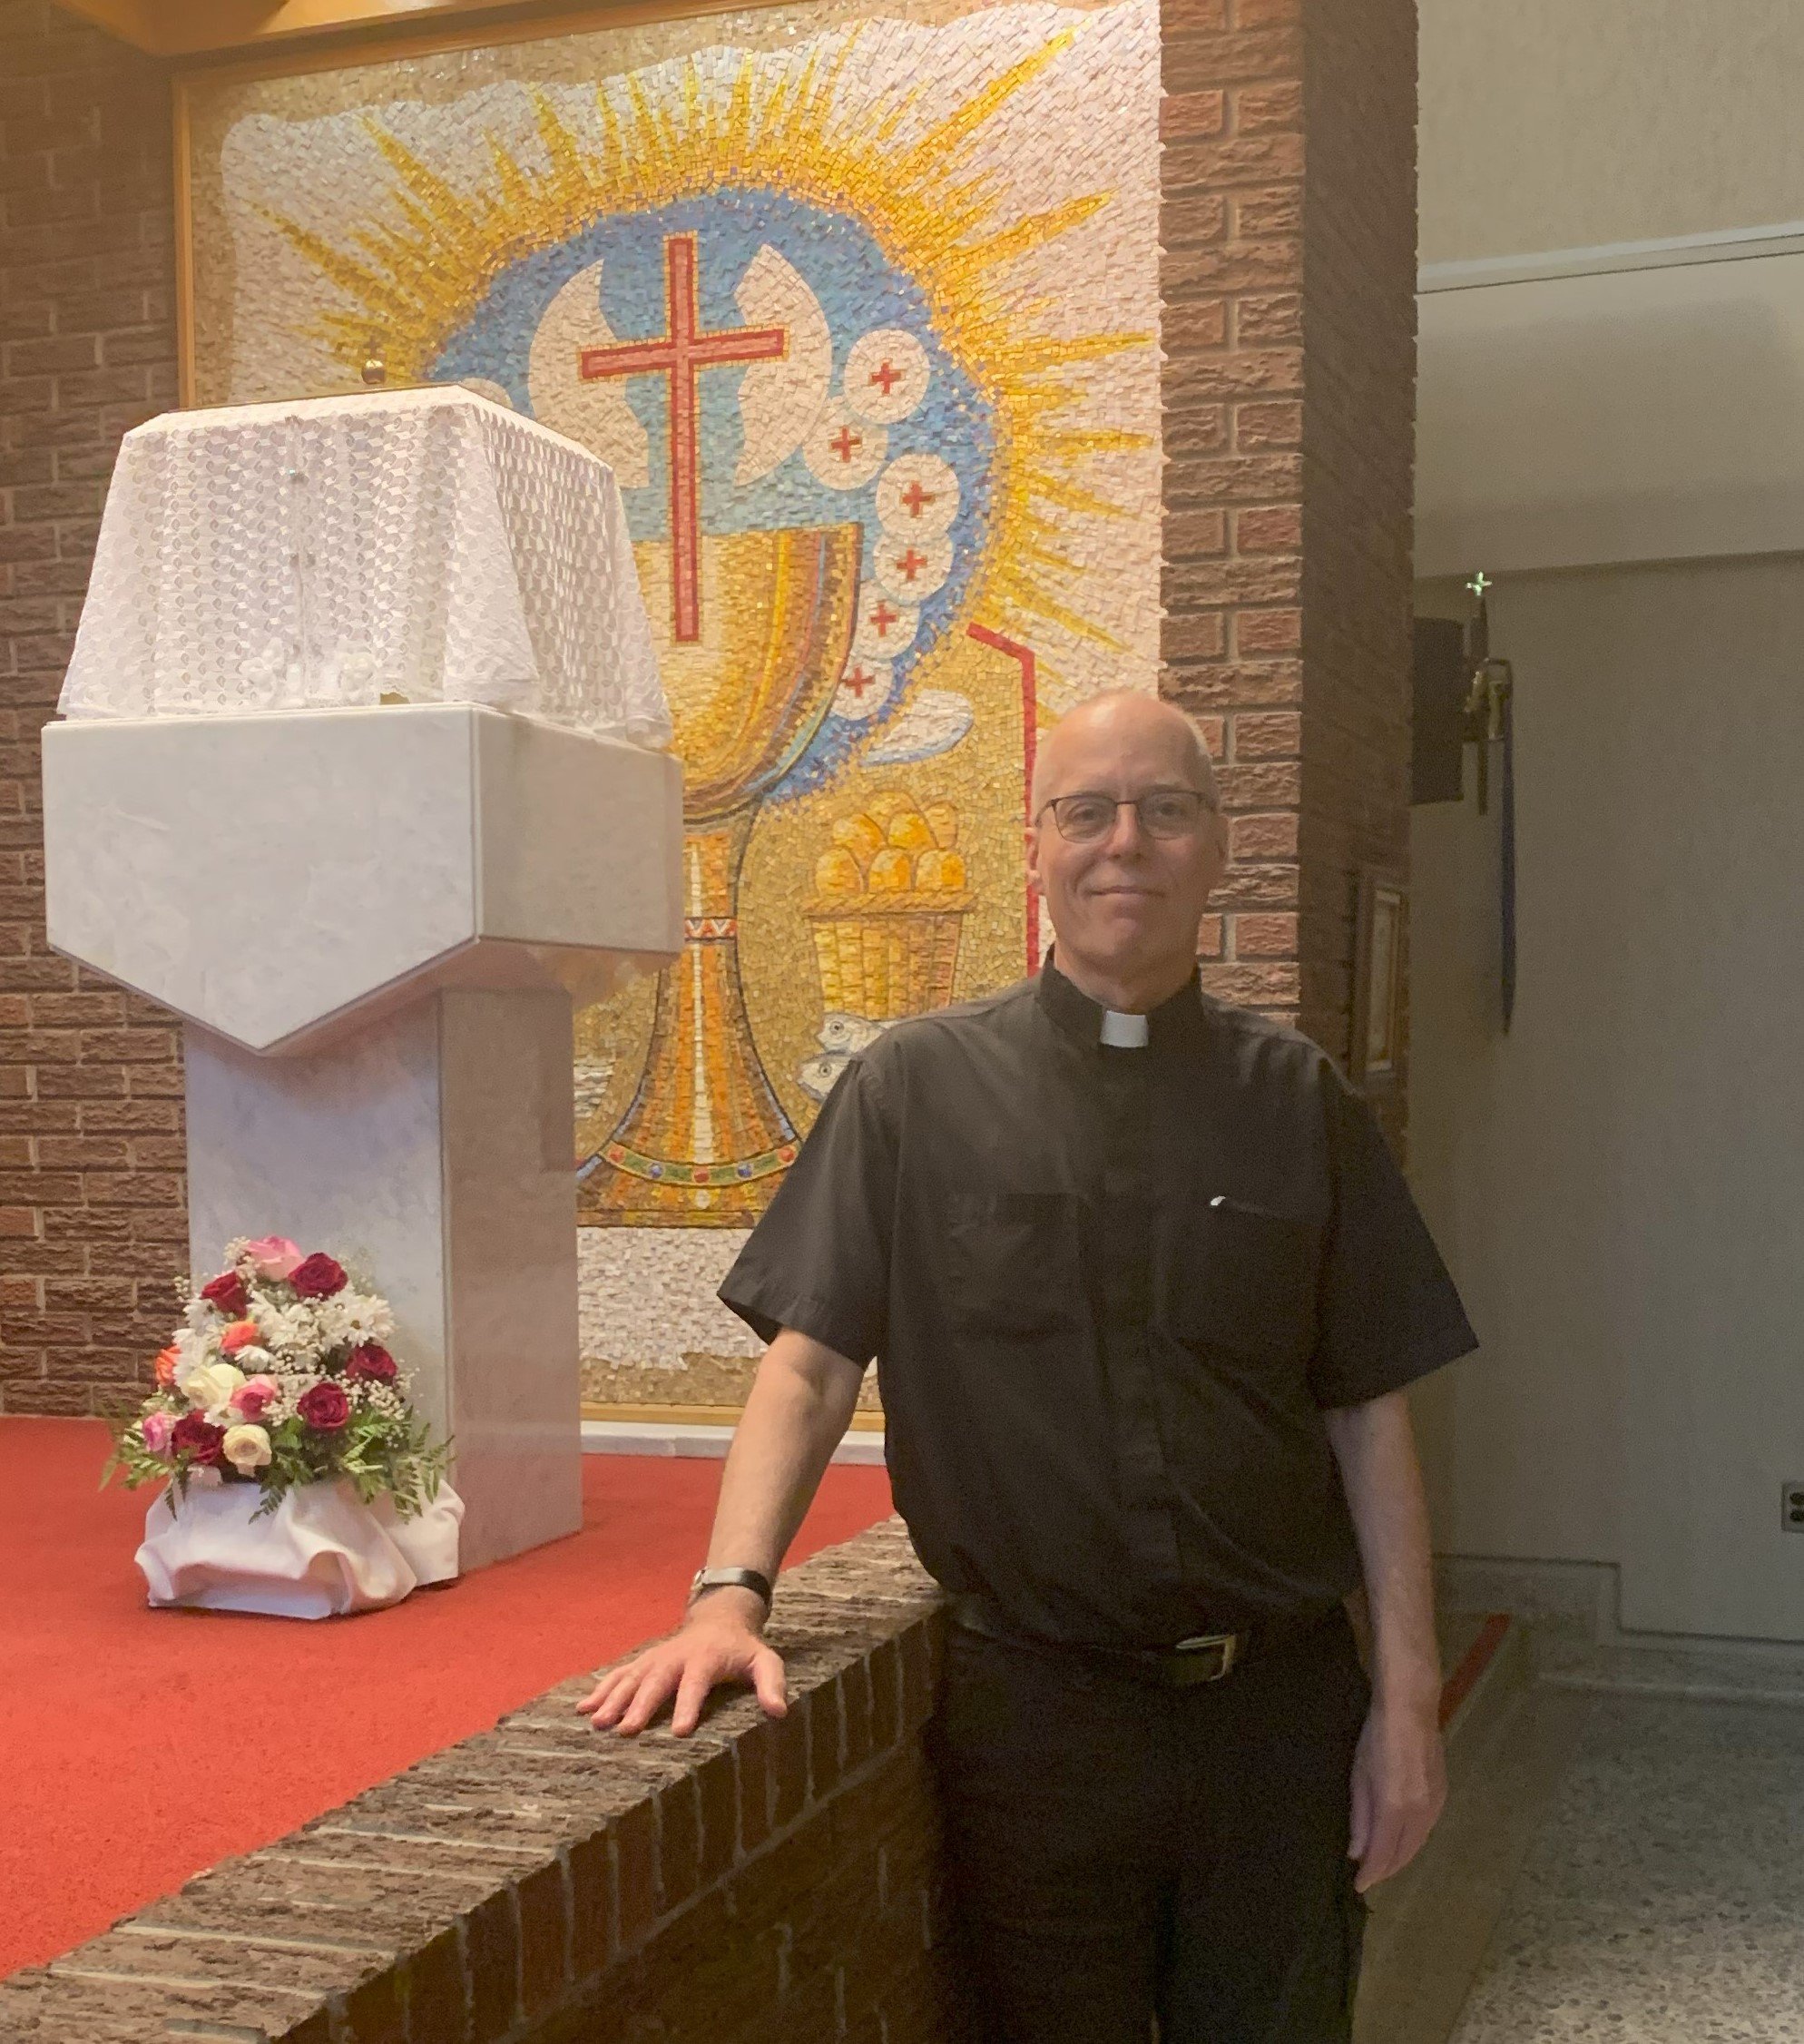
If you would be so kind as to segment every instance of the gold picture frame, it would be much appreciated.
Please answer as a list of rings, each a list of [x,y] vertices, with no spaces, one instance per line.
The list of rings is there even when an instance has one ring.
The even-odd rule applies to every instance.
[[[1368,1094],[1395,1086],[1400,1076],[1408,889],[1397,875],[1379,867],[1360,867],[1355,933],[1352,1033],[1348,1076]]]

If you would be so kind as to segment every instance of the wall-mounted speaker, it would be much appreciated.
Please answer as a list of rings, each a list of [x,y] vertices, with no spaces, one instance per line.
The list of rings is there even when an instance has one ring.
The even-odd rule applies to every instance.
[[[1464,624],[1457,620],[1428,617],[1414,620],[1412,805],[1460,801],[1463,793],[1463,747],[1467,735],[1466,707],[1471,679]]]

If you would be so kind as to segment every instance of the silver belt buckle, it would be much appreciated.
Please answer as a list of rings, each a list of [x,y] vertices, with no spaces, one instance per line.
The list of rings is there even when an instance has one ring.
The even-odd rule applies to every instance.
[[[1195,1656],[1195,1666],[1183,1666],[1176,1671],[1176,1678],[1181,1685],[1218,1681],[1224,1678],[1233,1668],[1239,1657],[1240,1637],[1235,1633],[1191,1636],[1177,1643],[1173,1653],[1185,1659]],[[1212,1653],[1217,1658],[1213,1666],[1204,1657]]]

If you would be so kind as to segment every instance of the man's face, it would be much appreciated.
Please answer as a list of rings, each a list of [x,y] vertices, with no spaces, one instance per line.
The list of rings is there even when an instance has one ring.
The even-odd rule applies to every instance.
[[[1062,834],[1049,801],[1078,793],[1101,794],[1124,802],[1159,790],[1199,788],[1194,759],[1183,724],[1153,699],[1114,699],[1074,712],[1050,735],[1038,797],[1042,807],[1027,836],[1028,877],[1047,900],[1062,958],[1115,977],[1181,976],[1194,958],[1199,922],[1226,862],[1226,830],[1220,814],[1204,809],[1184,836],[1159,837],[1145,830],[1132,807],[1120,807],[1101,839],[1075,842]]]

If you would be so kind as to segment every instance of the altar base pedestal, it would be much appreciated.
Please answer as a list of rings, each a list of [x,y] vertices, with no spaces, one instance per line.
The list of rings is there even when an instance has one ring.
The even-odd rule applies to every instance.
[[[472,1568],[578,1529],[581,1522],[581,1420],[574,1358],[578,1343],[571,1000],[564,992],[441,989],[312,1055],[262,1057],[194,1025],[185,1030],[191,1263],[197,1273],[216,1267],[225,1241],[250,1227],[331,1252],[368,1273],[396,1311],[395,1351],[412,1367],[417,1407],[455,1446],[454,1484],[466,1503],[462,1566]]]
[[[572,1009],[674,958],[681,944],[680,770],[670,757],[466,705],[54,725],[44,734],[47,922],[53,945],[176,1010],[185,1027],[191,1271],[205,1278],[231,1238],[273,1233],[341,1259],[396,1309],[393,1348],[435,1432],[453,1437],[452,1482],[466,1502],[463,1564],[471,1568],[578,1528],[581,1503]]]

